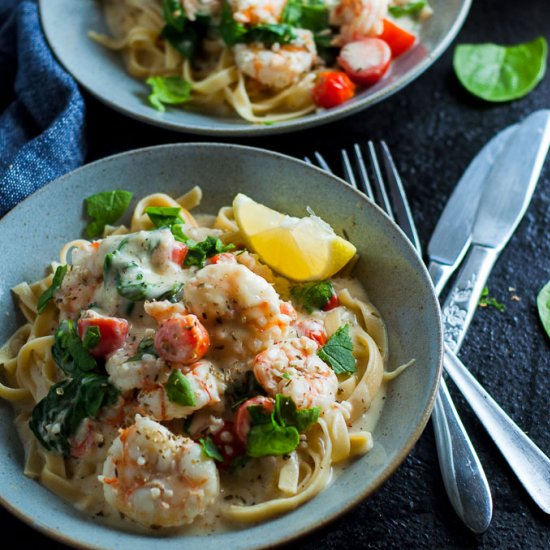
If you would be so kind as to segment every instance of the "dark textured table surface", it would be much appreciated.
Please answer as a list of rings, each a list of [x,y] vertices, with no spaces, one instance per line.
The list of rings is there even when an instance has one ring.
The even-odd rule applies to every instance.
[[[343,121],[295,134],[235,141],[300,157],[316,149],[331,157],[339,148],[370,139],[385,139],[393,152],[405,184],[423,244],[426,245],[440,213],[457,180],[477,151],[496,131],[541,108],[550,108],[550,74],[529,96],[513,103],[487,105],[473,98],[462,89],[451,71],[454,44],[491,41],[504,44],[519,43],[543,35],[550,40],[550,3],[546,0],[475,0],[472,10],[456,41],[428,72],[391,99]],[[451,391],[486,472],[494,499],[494,514],[490,529],[482,536],[471,535],[455,515],[447,499],[439,471],[432,428],[430,423],[413,451],[392,478],[370,499],[324,528],[293,544],[303,549],[332,548],[550,548],[550,519],[532,502],[472,412],[451,385]],[[546,164],[528,212],[491,274],[488,284],[492,295],[507,306],[503,314],[492,307],[478,310],[460,354],[477,378],[545,453],[550,454],[550,340],[544,333],[536,312],[536,293],[550,277],[550,159]],[[157,144],[204,140],[200,138],[148,127],[111,111],[91,98],[87,98],[88,116],[89,161],[129,149]],[[0,509],[0,523],[22,547],[61,548]]]

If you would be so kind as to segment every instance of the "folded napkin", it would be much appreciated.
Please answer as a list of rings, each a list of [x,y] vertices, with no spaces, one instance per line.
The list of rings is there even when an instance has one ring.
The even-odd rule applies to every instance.
[[[85,116],[84,102],[75,82],[56,61],[45,40],[39,20],[37,2],[33,0],[0,0],[0,217],[33,192],[50,181],[81,165],[85,156],[84,120]]]

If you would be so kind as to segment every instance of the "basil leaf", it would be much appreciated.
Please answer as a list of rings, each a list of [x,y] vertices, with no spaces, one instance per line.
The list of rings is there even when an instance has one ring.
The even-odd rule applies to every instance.
[[[82,341],[83,347],[87,350],[91,350],[99,344],[101,335],[99,326],[89,326],[87,328]]]
[[[148,98],[153,107],[162,112],[166,110],[164,104],[181,104],[190,101],[192,85],[178,76],[169,76],[165,77],[159,76],[148,77],[146,81],[151,87],[152,92]]]
[[[90,354],[78,334],[75,322],[71,320],[64,320],[59,326],[55,334],[54,343],[52,347],[52,356],[56,364],[65,374],[73,376],[80,376],[96,369],[97,365],[96,361]]]
[[[295,27],[309,30],[315,33],[329,28],[329,10],[328,6],[324,5],[322,1],[311,1],[289,0],[285,6],[282,15],[282,21]]]
[[[43,312],[48,304],[53,298],[55,291],[59,289],[66,274],[68,269],[68,265],[61,265],[56,268],[56,270],[52,280],[52,283],[48,289],[47,289],[40,295],[37,306],[37,310],[39,314],[43,313]]]
[[[109,383],[107,377],[91,373],[78,378],[64,380],[52,386],[47,394],[33,409],[29,423],[29,427],[44,448],[68,456],[70,452],[70,439],[76,432],[84,418],[95,418],[102,407],[115,403],[119,394],[118,390]]]
[[[550,280],[540,291],[537,297],[537,307],[540,319],[547,334],[550,338]]]
[[[496,102],[502,102],[516,99],[526,96],[545,76],[547,55],[547,43],[545,38],[540,37],[530,42],[512,46],[502,46],[495,44],[470,44],[457,46],[454,53],[453,64],[456,75],[463,86],[472,94],[487,101]]]
[[[292,297],[303,307],[306,312],[310,313],[316,309],[321,310],[327,305],[334,293],[334,289],[332,283],[329,281],[321,281],[303,285],[301,285],[292,287],[291,292]]]
[[[340,327],[329,339],[325,345],[317,352],[318,356],[330,366],[336,374],[351,374],[356,372],[355,359],[353,355],[353,344],[349,332],[349,323],[342,327]]]
[[[232,11],[229,4],[226,0],[223,5],[221,18],[219,28],[218,26],[218,31],[222,39],[227,46],[233,46],[238,43],[243,41],[247,31],[245,27],[234,19]]]
[[[164,387],[168,398],[172,402],[182,406],[195,406],[196,402],[194,393],[189,381],[179,369],[173,369],[168,380]]]
[[[183,230],[183,226],[180,224],[175,224],[170,227],[172,234],[176,240],[180,242],[186,243],[190,240],[189,239]]]
[[[397,18],[405,16],[415,16],[419,14],[428,4],[426,0],[415,0],[402,5],[389,6],[388,10],[390,14]]]
[[[200,438],[199,442],[205,455],[219,462],[223,462],[224,458],[216,445],[213,441],[209,435],[205,438]]]
[[[122,216],[129,205],[132,197],[132,193],[124,190],[116,190],[97,193],[85,199],[86,214],[94,220],[86,227],[86,234],[90,239],[101,235],[104,229],[105,225],[114,223]]]
[[[153,224],[156,228],[169,227],[175,224],[183,224],[184,220],[180,217],[181,207],[147,207],[144,212],[146,213]]]
[[[207,34],[211,18],[199,15],[198,14],[194,22],[185,18],[180,28],[168,24],[162,29],[161,34],[170,44],[174,48],[186,58],[190,60],[194,59],[198,52],[202,41]]]
[[[196,242],[190,239],[187,240],[188,250],[184,263],[185,266],[190,266],[195,265],[200,268],[204,267],[206,259],[211,257],[217,254],[229,251],[235,248],[233,244],[225,245],[223,243],[219,238],[208,236],[204,241]]]
[[[278,425],[273,419],[272,422],[263,424],[255,425],[250,428],[247,441],[247,455],[255,458],[260,457],[278,455],[284,455],[293,451],[299,445],[300,437],[297,429],[291,426],[285,427]]]
[[[298,409],[292,398],[277,393],[275,407],[275,417],[279,420],[279,424],[296,427],[299,433],[307,432],[311,426],[317,422],[321,411],[321,407],[314,407],[306,409]]]

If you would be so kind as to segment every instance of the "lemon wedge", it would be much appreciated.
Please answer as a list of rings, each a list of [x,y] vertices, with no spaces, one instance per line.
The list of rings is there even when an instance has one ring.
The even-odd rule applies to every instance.
[[[264,263],[285,277],[300,282],[322,280],[333,275],[345,266],[356,253],[356,248],[351,243],[335,234],[331,226],[318,217],[313,215],[303,218],[290,217],[256,202],[244,194],[238,194],[233,201],[233,208],[235,219],[250,249],[257,253]]]

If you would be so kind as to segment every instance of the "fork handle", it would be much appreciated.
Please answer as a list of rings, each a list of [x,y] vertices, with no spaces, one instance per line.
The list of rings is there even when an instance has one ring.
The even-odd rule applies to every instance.
[[[444,358],[444,367],[472,408],[526,490],[537,504],[545,513],[550,514],[550,460],[514,422],[484,389],[451,350],[447,347]]]
[[[477,535],[486,531],[490,524],[492,516],[492,499],[490,489],[483,469],[452,401],[445,382],[442,377],[431,416],[434,430],[439,463],[443,481],[450,501],[457,514],[468,528]]]

